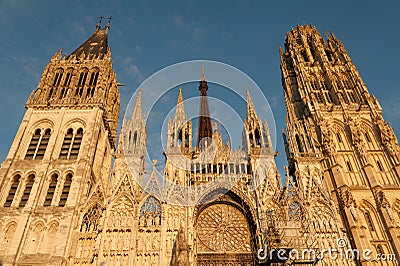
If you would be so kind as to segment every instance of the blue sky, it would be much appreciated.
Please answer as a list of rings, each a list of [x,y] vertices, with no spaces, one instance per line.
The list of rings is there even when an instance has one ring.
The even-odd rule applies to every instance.
[[[53,54],[62,47],[65,53],[70,53],[91,35],[100,15],[113,16],[109,38],[114,66],[119,81],[127,85],[121,88],[122,103],[121,110],[125,109],[130,96],[145,78],[164,67],[183,61],[197,59],[206,59],[219,61],[235,66],[249,75],[262,89],[271,105],[278,131],[277,150],[284,152],[279,132],[285,121],[285,111],[280,76],[278,48],[284,44],[285,33],[298,24],[310,23],[316,26],[321,33],[332,30],[346,47],[371,93],[375,93],[383,108],[384,116],[399,135],[400,121],[400,94],[398,78],[400,67],[399,31],[400,19],[398,12],[400,5],[399,1],[330,1],[325,4],[320,1],[205,1],[77,1],[6,1],[0,1],[0,125],[0,161],[4,160],[25,111],[24,104],[30,92],[37,86],[42,70]],[[286,162],[283,154],[277,158],[280,171]]]

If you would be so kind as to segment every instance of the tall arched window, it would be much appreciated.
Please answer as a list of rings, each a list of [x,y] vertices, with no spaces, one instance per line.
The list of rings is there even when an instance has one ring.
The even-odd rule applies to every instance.
[[[296,133],[295,137],[299,152],[302,153],[304,152],[301,142],[301,141],[298,135]]]
[[[81,72],[79,76],[79,78],[76,90],[75,92],[75,96],[77,96],[82,97],[83,93],[83,89],[85,85],[88,74],[88,69],[84,68]]]
[[[135,144],[133,144],[136,148],[137,136],[137,131],[134,132],[133,143]]]
[[[26,204],[29,198],[34,182],[35,175],[33,174],[32,174],[28,176],[25,187],[23,194],[21,198],[21,200],[19,204],[19,207],[25,207]]]
[[[83,136],[83,130],[84,129],[80,128],[76,131],[71,149],[70,156],[71,159],[76,159],[78,156],[82,140]]]
[[[348,161],[346,161],[347,170],[350,172],[353,172],[353,169],[351,163]]]
[[[73,129],[71,128],[69,128],[64,138],[60,153],[59,158],[62,159],[67,159],[69,154],[69,152],[73,137]]]
[[[384,253],[382,246],[383,245],[378,244],[376,247],[377,253],[379,255],[383,255]]]
[[[382,164],[379,159],[378,161],[377,159],[376,164],[377,162],[377,166],[379,170],[380,171],[382,171],[380,172],[384,171]]]
[[[57,70],[55,74],[55,77],[53,83],[53,87],[55,87],[59,86],[62,78],[63,72],[63,68],[62,70],[61,68]]]
[[[99,75],[99,71],[96,67],[91,74],[89,82],[89,89],[88,87],[87,92],[86,97],[89,98],[94,96],[95,88]]]
[[[78,156],[83,136],[83,129],[81,128],[78,129],[74,135],[74,130],[71,128],[69,128],[64,138],[59,157],[61,159],[76,159]]]
[[[46,227],[48,228],[46,233],[45,234],[44,240],[41,248],[43,251],[43,253],[51,253],[51,252],[55,247],[54,248],[54,243],[56,239],[56,236],[58,229],[59,226],[57,222],[53,222],[50,226]]]
[[[72,73],[73,69],[71,68],[66,71],[66,76],[64,82],[64,87],[69,87],[70,85],[70,84],[72,77]]]
[[[35,159],[41,159],[43,158],[49,141],[51,133],[51,130],[47,128],[42,136],[42,137],[37,150]]]
[[[255,143],[257,147],[261,146],[261,137],[260,132],[257,127],[254,132]]]
[[[374,232],[375,230],[374,224],[370,214],[369,212],[365,212],[364,214],[367,224],[368,227],[371,232]]]
[[[310,60],[308,56],[306,51],[304,49],[303,51],[302,49],[301,54],[303,58],[304,62],[310,62]]]
[[[140,209],[139,222],[140,226],[156,226],[161,224],[161,217],[162,211],[160,202],[155,198],[153,197],[148,197]]]
[[[72,174],[68,173],[70,174],[67,174],[63,187],[62,192],[60,197],[59,206],[61,207],[65,206],[65,205],[67,201],[71,185],[72,181]]]
[[[50,206],[52,202],[54,195],[57,184],[58,178],[58,174],[54,173],[51,177],[51,178],[47,192],[44,204],[44,206]]]
[[[35,155],[37,146],[38,146],[40,139],[41,135],[41,131],[40,129],[36,129],[32,137],[26,154],[25,159],[33,159]]]
[[[94,69],[92,73],[91,72],[91,76],[90,80],[89,85],[94,86],[98,83],[97,82],[99,75],[99,69]]]
[[[26,247],[28,255],[29,254],[36,254],[40,245],[42,235],[44,228],[44,226],[42,222],[38,222],[31,230],[32,230],[29,235],[29,242],[28,242]]]
[[[27,152],[25,156],[25,159],[42,159],[44,156],[50,137],[51,133],[51,129],[45,129],[47,130],[43,131],[40,129],[36,129],[31,139]]]
[[[63,86],[59,95],[59,99],[65,98],[67,96],[70,84],[72,79],[72,75],[73,69],[71,68],[67,70],[65,74],[66,74],[65,77],[63,84]]]
[[[332,52],[326,49],[325,48],[325,53],[327,57],[328,61],[332,62],[333,61],[332,56]]]
[[[85,85],[88,74],[88,71],[85,67],[85,70],[84,68],[80,74],[78,82],[78,86],[83,86]]]
[[[19,185],[21,177],[19,174],[18,174],[13,177],[11,185],[8,196],[7,197],[5,202],[4,207],[10,207],[12,203]]]

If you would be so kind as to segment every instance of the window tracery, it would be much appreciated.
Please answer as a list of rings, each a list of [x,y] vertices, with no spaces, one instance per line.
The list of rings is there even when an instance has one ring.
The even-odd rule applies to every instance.
[[[154,197],[152,196],[148,198],[147,198],[143,205],[142,205],[140,209],[139,220],[139,225],[142,226],[156,226],[161,225],[161,218],[162,210],[160,202]]]
[[[299,203],[295,201],[296,202],[292,202],[288,207],[288,219],[292,221],[299,221],[301,220],[302,210],[301,212],[301,207]]]
[[[251,252],[250,239],[250,232],[247,220],[241,211],[235,207],[228,204],[215,204],[208,207],[200,213],[196,223],[196,231],[200,243],[197,251],[218,252],[235,252],[244,253]]]
[[[95,258],[94,249],[100,228],[99,227],[100,222],[102,215],[102,208],[97,203],[85,212],[82,221],[80,228],[80,235],[78,241],[78,245],[76,257],[74,262],[83,265],[92,265]]]

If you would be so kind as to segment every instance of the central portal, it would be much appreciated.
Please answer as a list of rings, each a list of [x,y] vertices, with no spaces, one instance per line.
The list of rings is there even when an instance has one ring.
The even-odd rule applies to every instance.
[[[198,216],[196,224],[197,246],[197,265],[202,266],[209,265],[220,266],[249,266],[253,265],[251,238],[251,234],[248,222],[242,211],[229,203],[217,203],[209,206],[202,210]]]

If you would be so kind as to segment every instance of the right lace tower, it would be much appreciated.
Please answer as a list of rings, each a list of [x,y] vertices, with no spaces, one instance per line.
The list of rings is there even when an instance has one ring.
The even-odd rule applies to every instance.
[[[280,49],[282,81],[287,112],[286,123],[286,132],[282,132],[284,138],[289,167],[289,176],[303,194],[304,203],[312,207],[321,220],[326,219],[323,212],[318,213],[319,205],[329,204],[333,212],[338,214],[337,222],[341,230],[347,234],[349,244],[352,249],[357,249],[361,252],[369,248],[372,252],[371,258],[378,254],[394,254],[399,260],[400,242],[400,148],[392,127],[383,119],[381,106],[376,98],[370,93],[340,40],[332,33],[327,33],[327,42],[313,25],[298,26],[287,33],[284,49]],[[314,225],[316,232],[324,232],[321,238],[328,239],[326,224]],[[361,255],[358,265],[375,265],[376,262],[363,260]],[[383,265],[395,265],[387,261],[382,261]]]

